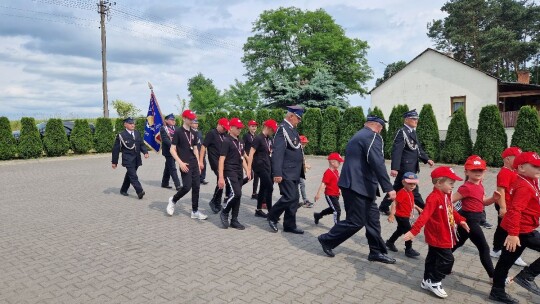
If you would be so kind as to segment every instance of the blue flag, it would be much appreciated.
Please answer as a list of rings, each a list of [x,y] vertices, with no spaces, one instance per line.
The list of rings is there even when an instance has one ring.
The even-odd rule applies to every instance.
[[[151,94],[149,107],[146,119],[146,123],[144,135],[144,140],[147,145],[157,152],[160,150],[162,141],[160,134],[160,130],[163,125],[163,119],[158,103],[152,89]]]

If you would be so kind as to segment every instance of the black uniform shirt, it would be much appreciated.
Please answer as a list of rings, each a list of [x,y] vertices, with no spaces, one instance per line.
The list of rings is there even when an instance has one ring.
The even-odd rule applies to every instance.
[[[224,140],[225,134],[220,134],[217,129],[213,129],[209,131],[204,139],[203,144],[208,150],[208,158],[210,166],[212,170],[218,170],[218,160],[220,155],[222,143]]]
[[[249,150],[250,151],[253,144],[253,142],[254,138],[258,135],[251,134],[250,132],[248,132],[244,135],[243,140],[245,147],[246,154],[249,154]]]
[[[242,165],[243,161],[244,149],[242,142],[236,139],[231,136],[226,136],[221,146],[220,156],[225,156],[224,171],[235,172],[242,172],[243,168]]]
[[[255,150],[255,154],[254,152],[252,167],[255,172],[262,169],[267,170],[271,170],[271,161],[270,156],[272,148],[273,143],[271,138],[262,134],[257,135],[253,141],[252,146]]]
[[[193,148],[197,146],[197,134],[192,130],[187,130],[183,127],[181,127],[176,129],[172,141],[172,145],[175,145],[179,157],[183,162],[187,162],[196,161],[196,156],[195,156]]]

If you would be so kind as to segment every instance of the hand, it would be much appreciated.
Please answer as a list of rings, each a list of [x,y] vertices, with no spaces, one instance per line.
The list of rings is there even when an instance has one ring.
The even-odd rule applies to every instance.
[[[317,193],[315,197],[314,196],[314,200],[316,203],[319,199],[320,197],[321,196]]]
[[[251,171],[250,169],[247,173],[246,171],[246,175],[248,179],[248,180],[252,180]]]
[[[395,215],[391,213],[388,217],[388,221],[389,223],[393,223],[395,218]]]
[[[502,197],[501,196],[500,192],[496,191],[494,191],[492,198],[493,201],[495,202],[500,201],[498,200]]]
[[[423,209],[422,208],[416,207],[416,211],[417,210],[419,214],[422,213]]]
[[[183,162],[180,162],[179,165],[180,170],[185,173],[189,172],[188,164]]]
[[[430,167],[433,167],[434,165],[434,161],[430,159],[431,160],[428,160],[427,164],[428,163]]]
[[[394,201],[396,197],[396,192],[397,191],[393,190],[387,193],[388,197],[391,201]]]
[[[145,155],[144,153],[144,158],[147,159],[149,158],[149,154],[147,152]]]
[[[279,184],[280,182],[281,184],[282,178],[282,177],[274,177],[274,182]]]
[[[410,231],[406,233],[403,238],[405,241],[409,241],[413,239],[415,237]]]
[[[468,225],[465,221],[461,221],[463,222],[460,222],[460,226],[466,230],[466,232],[470,232],[470,229]]]
[[[505,208],[500,208],[499,213],[499,217],[502,217],[500,218],[505,217],[503,216],[507,213],[507,209]]]
[[[116,169],[117,168],[117,164],[112,164],[112,169]]]
[[[223,189],[225,185],[225,181],[223,177],[220,177],[218,181],[218,185],[219,189]]]
[[[311,169],[311,165],[307,164],[306,163],[305,168],[306,170],[310,170]]]
[[[504,243],[504,245],[509,252],[515,252],[515,251],[517,248],[517,246],[521,247],[520,240],[518,236],[512,236],[508,235]]]
[[[200,172],[202,172],[205,166],[206,165],[202,162],[200,162],[199,165]]]
[[[392,177],[396,177],[398,175],[398,171],[396,170],[391,170],[390,174]]]

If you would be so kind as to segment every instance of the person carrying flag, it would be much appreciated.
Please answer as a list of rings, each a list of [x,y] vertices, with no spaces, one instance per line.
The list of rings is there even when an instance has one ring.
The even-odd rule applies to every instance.
[[[181,187],[176,167],[175,165],[175,161],[170,151],[172,139],[176,130],[176,121],[174,116],[175,115],[171,113],[165,117],[165,124],[160,129],[160,134],[162,142],[162,154],[165,158],[165,166],[161,183],[161,187],[166,188],[173,188],[168,184],[171,177],[173,181],[177,192]]]

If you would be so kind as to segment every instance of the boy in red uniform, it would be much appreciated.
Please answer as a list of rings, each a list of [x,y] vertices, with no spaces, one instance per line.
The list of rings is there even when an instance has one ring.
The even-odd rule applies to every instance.
[[[395,201],[390,205],[390,214],[388,217],[388,222],[393,223],[396,219],[397,225],[397,229],[385,243],[388,249],[394,252],[398,252],[398,250],[394,243],[402,235],[409,231],[411,227],[410,219],[414,217],[413,213],[415,209],[420,213],[422,209],[415,205],[414,196],[413,192],[419,182],[416,173],[408,172],[403,175],[402,185],[403,183],[403,188],[397,192]],[[405,242],[405,256],[412,258],[417,257],[421,254],[412,248],[412,240]]]
[[[340,219],[341,209],[339,204],[339,200],[340,192],[338,185],[339,177],[339,170],[340,164],[344,162],[343,158],[337,152],[333,152],[328,156],[329,168],[324,172],[321,185],[320,186],[315,197],[315,203],[320,198],[320,194],[324,187],[325,197],[329,207],[323,210],[319,213],[315,212],[314,215],[314,221],[316,225],[320,222],[319,221],[323,216],[333,214],[334,216],[334,223],[337,223]]]
[[[451,199],[452,191],[456,180],[461,181],[462,179],[449,167],[442,166],[435,169],[431,172],[432,181],[434,188],[427,198],[425,206],[417,221],[413,225],[410,231],[405,234],[404,239],[406,241],[412,240],[420,231],[423,226],[426,226],[424,231],[425,239],[429,246],[428,253],[426,257],[424,277],[421,284],[422,289],[429,290],[439,297],[444,298],[448,296],[441,285],[441,281],[447,275],[451,273],[454,262],[452,250],[457,241],[456,230],[457,224],[468,232],[469,228],[464,218],[455,211]]]
[[[538,178],[540,178],[540,156],[534,152],[523,152],[515,158],[513,166],[517,170],[518,176],[511,186],[511,199],[507,204],[507,212],[501,223],[502,228],[508,232],[501,255],[495,269],[494,282],[489,298],[493,300],[505,303],[517,303],[519,302],[505,292],[505,280],[512,265],[515,261],[523,252],[527,248],[540,252],[540,232],[536,230],[539,226],[540,212],[540,190],[538,182]],[[526,267],[514,278],[514,282],[531,292],[540,295],[540,290],[534,280],[540,273],[540,257],[528,267]]]

